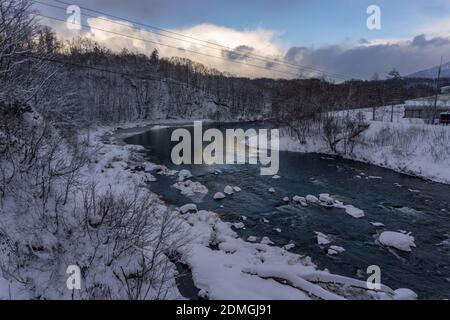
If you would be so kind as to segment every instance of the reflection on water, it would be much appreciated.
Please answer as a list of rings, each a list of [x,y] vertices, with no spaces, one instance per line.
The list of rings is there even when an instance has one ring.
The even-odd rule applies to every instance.
[[[150,160],[178,170],[184,168],[190,170],[194,176],[191,180],[202,182],[210,191],[205,197],[196,199],[198,207],[220,213],[225,222],[245,222],[245,229],[236,230],[245,239],[249,236],[263,237],[267,236],[277,245],[282,246],[293,242],[296,246],[291,251],[311,256],[320,268],[328,268],[331,272],[354,277],[366,277],[365,271],[369,265],[380,265],[382,282],[394,288],[407,287],[417,292],[422,299],[437,298],[450,298],[450,248],[449,244],[450,222],[450,187],[399,174],[392,171],[360,163],[317,155],[280,152],[280,180],[260,175],[258,165],[200,165],[174,166],[170,160],[171,143],[170,138],[171,128],[162,128],[129,138],[126,143],[143,145],[149,149],[148,156]],[[316,195],[329,192],[335,198],[365,211],[365,217],[356,220],[340,209],[315,206],[304,207],[289,205],[283,202],[283,197],[297,195],[304,196],[310,194]],[[417,247],[410,253],[385,248],[375,242],[378,234],[385,230],[395,231],[404,230],[412,233],[416,240]],[[193,201],[171,186],[176,180],[172,177],[158,176],[158,181],[150,184],[150,189],[163,196],[166,201],[175,205],[182,205]],[[315,230],[327,234],[335,245],[344,247],[346,251],[338,255],[330,256],[316,244]],[[211,199],[215,192],[222,191],[226,185],[241,187],[242,191],[218,202]],[[386,227],[375,227],[369,222],[382,222]],[[231,124],[215,126],[220,129],[233,128]],[[215,169],[220,169],[222,174],[213,174]],[[270,187],[275,188],[275,193],[267,192]]]

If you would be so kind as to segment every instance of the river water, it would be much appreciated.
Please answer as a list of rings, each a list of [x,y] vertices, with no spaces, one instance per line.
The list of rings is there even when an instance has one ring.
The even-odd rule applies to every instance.
[[[368,276],[365,272],[369,265],[378,265],[381,269],[381,281],[392,288],[410,288],[418,294],[420,299],[450,299],[450,186],[430,182],[371,165],[315,154],[304,154],[289,152],[280,152],[280,179],[273,179],[269,176],[261,176],[258,165],[199,165],[177,166],[172,164],[170,157],[171,148],[175,143],[170,142],[171,133],[175,128],[159,128],[125,139],[125,143],[145,146],[148,150],[147,156],[150,161],[178,170],[185,168],[191,171],[194,177],[190,180],[198,181],[207,187],[209,191],[205,197],[187,198],[172,186],[175,182],[175,178],[157,175],[158,181],[149,184],[150,189],[163,197],[166,202],[178,206],[196,201],[198,208],[218,212],[225,222],[245,222],[245,229],[236,230],[245,240],[248,236],[262,237],[267,236],[279,247],[293,242],[296,246],[290,251],[310,256],[321,269],[326,268],[334,273],[364,279]],[[314,195],[329,193],[336,199],[364,210],[366,216],[357,220],[341,209],[310,205],[306,207],[284,204],[283,197]],[[412,233],[417,247],[410,252],[404,252],[381,246],[375,241],[381,231],[393,231],[404,230]],[[317,246],[315,230],[329,235],[333,245],[342,246],[347,251],[335,256],[328,256],[326,250]],[[226,185],[239,186],[243,190],[221,201],[213,200],[214,192],[222,191]],[[244,129],[262,124],[220,124],[208,125],[221,130],[238,127]],[[386,227],[375,227],[369,222],[382,222]],[[267,192],[270,187],[276,188],[274,194]],[[220,169],[222,174],[214,174],[215,169]]]

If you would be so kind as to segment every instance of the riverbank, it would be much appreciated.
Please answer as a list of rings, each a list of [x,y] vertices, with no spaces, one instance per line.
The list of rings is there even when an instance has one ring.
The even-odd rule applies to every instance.
[[[367,131],[356,139],[352,151],[347,152],[341,151],[338,156],[351,160],[358,161],[393,170],[397,172],[445,184],[450,184],[450,126],[439,126],[424,124],[421,120],[404,119],[400,116],[402,107],[397,107],[393,122],[388,121],[389,109],[387,107],[379,121],[366,120],[370,125]],[[314,133],[307,136],[304,144],[293,136],[285,135],[280,138],[280,150],[287,151],[309,153],[317,153],[329,155],[337,155],[331,151],[324,138],[319,134]],[[349,111],[350,116],[356,116],[360,111],[366,119],[371,119],[371,110],[365,109]]]

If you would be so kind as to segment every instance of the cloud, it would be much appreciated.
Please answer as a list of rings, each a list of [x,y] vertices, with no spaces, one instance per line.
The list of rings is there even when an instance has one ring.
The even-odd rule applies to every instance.
[[[169,33],[162,32],[154,33],[142,28],[137,28],[130,23],[122,21],[116,21],[106,17],[99,17],[95,18],[88,18],[86,23],[89,28],[80,32],[75,32],[67,29],[65,23],[50,22],[59,35],[67,39],[77,36],[88,38],[115,51],[120,51],[124,48],[130,51],[150,54],[156,47],[162,57],[170,57],[175,56],[184,57],[217,69],[241,76],[256,77],[289,77],[289,74],[279,73],[273,70],[273,64],[264,61],[264,56],[268,59],[276,58],[281,59],[284,53],[285,47],[276,32],[262,28],[239,30],[211,24],[201,24],[181,29],[171,29]],[[267,65],[271,66],[272,70],[263,70]],[[261,68],[255,68],[250,65],[257,65]],[[290,70],[281,66],[279,69]],[[184,35],[190,38],[183,37],[178,34]]]
[[[242,45],[237,47],[232,50],[222,50],[222,55],[227,58],[231,60],[247,60],[251,58],[250,55],[254,50],[255,49],[251,47],[246,45]]]
[[[124,48],[149,55],[156,47],[162,57],[178,56],[188,58],[211,67],[240,76],[257,77],[290,78],[297,76],[314,77],[323,76],[317,69],[324,70],[334,78],[336,73],[348,77],[370,79],[376,71],[382,77],[395,68],[405,75],[439,64],[440,57],[444,56],[444,61],[450,60],[450,36],[437,36],[431,37],[421,33],[410,39],[362,39],[355,44],[347,42],[314,48],[297,46],[288,46],[281,39],[280,34],[274,31],[262,28],[239,30],[211,24],[200,24],[181,29],[172,29],[171,31],[191,37],[188,41],[181,41],[182,37],[174,34],[156,34],[144,29],[135,28],[131,23],[111,20],[105,17],[88,18],[87,23],[91,29],[78,34],[93,40],[113,50],[120,51]],[[55,25],[59,33],[66,37],[74,36],[73,31],[68,31],[64,24]],[[290,65],[280,65],[280,62],[299,65],[308,67],[295,69]],[[251,65],[259,65],[257,69]],[[193,39],[202,39],[202,42]],[[231,52],[227,48],[233,48]],[[266,57],[267,61],[261,58]]]
[[[379,73],[382,77],[388,73],[393,67],[400,71],[402,75],[407,75],[414,72],[437,65],[442,55],[446,61],[450,58],[450,38],[436,37],[428,39],[425,35],[419,35],[411,40],[392,43],[361,45],[351,47],[347,47],[339,45],[332,45],[315,49],[302,47],[293,47],[288,50],[285,56],[286,61],[293,63],[302,64],[315,67],[331,73],[336,73],[351,76],[355,78],[370,79],[375,72]]]
[[[431,46],[437,47],[446,46],[450,44],[450,38],[438,37],[437,37],[427,40],[425,34],[422,34],[415,37],[412,42],[412,46],[423,48]]]

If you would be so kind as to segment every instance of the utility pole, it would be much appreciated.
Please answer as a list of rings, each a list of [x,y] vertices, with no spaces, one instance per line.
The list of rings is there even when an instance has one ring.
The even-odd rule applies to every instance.
[[[438,75],[436,83],[436,91],[434,105],[434,109],[432,121],[432,122],[430,123],[435,124],[435,120],[437,115],[437,103],[439,92],[439,85],[441,73],[442,63],[442,57],[441,55],[440,67],[439,65]]]

